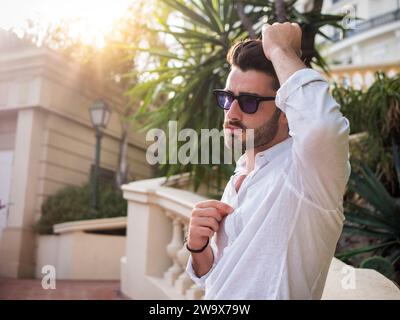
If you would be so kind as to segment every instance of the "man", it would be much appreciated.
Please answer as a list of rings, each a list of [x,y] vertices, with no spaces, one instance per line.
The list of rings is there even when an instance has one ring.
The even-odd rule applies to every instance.
[[[286,23],[263,26],[262,40],[250,40],[234,45],[227,56],[231,67],[225,89],[216,91],[218,105],[225,109],[225,139],[231,137],[245,139],[247,129],[254,129],[254,150],[246,150],[237,162],[235,172],[226,187],[221,201],[209,200],[197,204],[192,211],[188,232],[187,247],[192,252],[186,269],[191,278],[205,290],[205,299],[321,299],[327,274],[343,224],[343,196],[350,172],[348,157],[349,122],[339,111],[339,106],[330,95],[328,84],[318,72],[306,67],[299,57],[301,50],[301,30],[298,24]]]

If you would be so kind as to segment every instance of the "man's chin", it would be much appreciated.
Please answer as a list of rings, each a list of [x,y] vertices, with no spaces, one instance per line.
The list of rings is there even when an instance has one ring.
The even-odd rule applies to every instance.
[[[245,141],[242,136],[237,135],[233,134],[226,134],[224,138],[224,142],[225,146],[229,149],[233,149],[242,146],[242,149],[245,145],[246,144],[242,142]]]

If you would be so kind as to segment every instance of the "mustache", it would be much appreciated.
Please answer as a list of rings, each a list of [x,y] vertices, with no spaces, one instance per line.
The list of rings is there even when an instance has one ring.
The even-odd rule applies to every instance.
[[[248,128],[239,120],[228,120],[230,121],[225,121],[223,127],[226,128],[228,126],[232,126],[237,127],[243,130],[245,130]]]

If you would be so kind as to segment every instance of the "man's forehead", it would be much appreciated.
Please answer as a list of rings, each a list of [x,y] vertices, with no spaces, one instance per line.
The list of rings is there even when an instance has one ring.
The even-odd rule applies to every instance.
[[[272,88],[272,84],[273,78],[262,72],[254,70],[250,70],[244,71],[239,68],[234,66],[230,72],[227,79],[226,84],[226,89],[231,91],[235,94],[239,94],[240,92],[253,93],[261,95],[268,95],[274,93]]]

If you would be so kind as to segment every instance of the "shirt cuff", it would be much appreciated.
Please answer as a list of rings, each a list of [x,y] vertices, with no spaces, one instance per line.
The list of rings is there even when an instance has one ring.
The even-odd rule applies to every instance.
[[[276,106],[284,112],[285,112],[286,108],[285,103],[289,96],[296,91],[296,90],[310,82],[315,81],[322,81],[326,82],[326,79],[317,71],[313,69],[309,68],[305,68],[297,71],[290,76],[281,86],[277,92],[275,100]]]
[[[210,243],[214,258],[212,267],[210,269],[206,274],[200,277],[197,276],[193,268],[192,263],[192,255],[190,255],[188,261],[186,269],[186,272],[196,285],[200,287],[201,289],[205,290],[205,282],[206,280],[212,272],[216,265],[216,251],[211,242]]]

